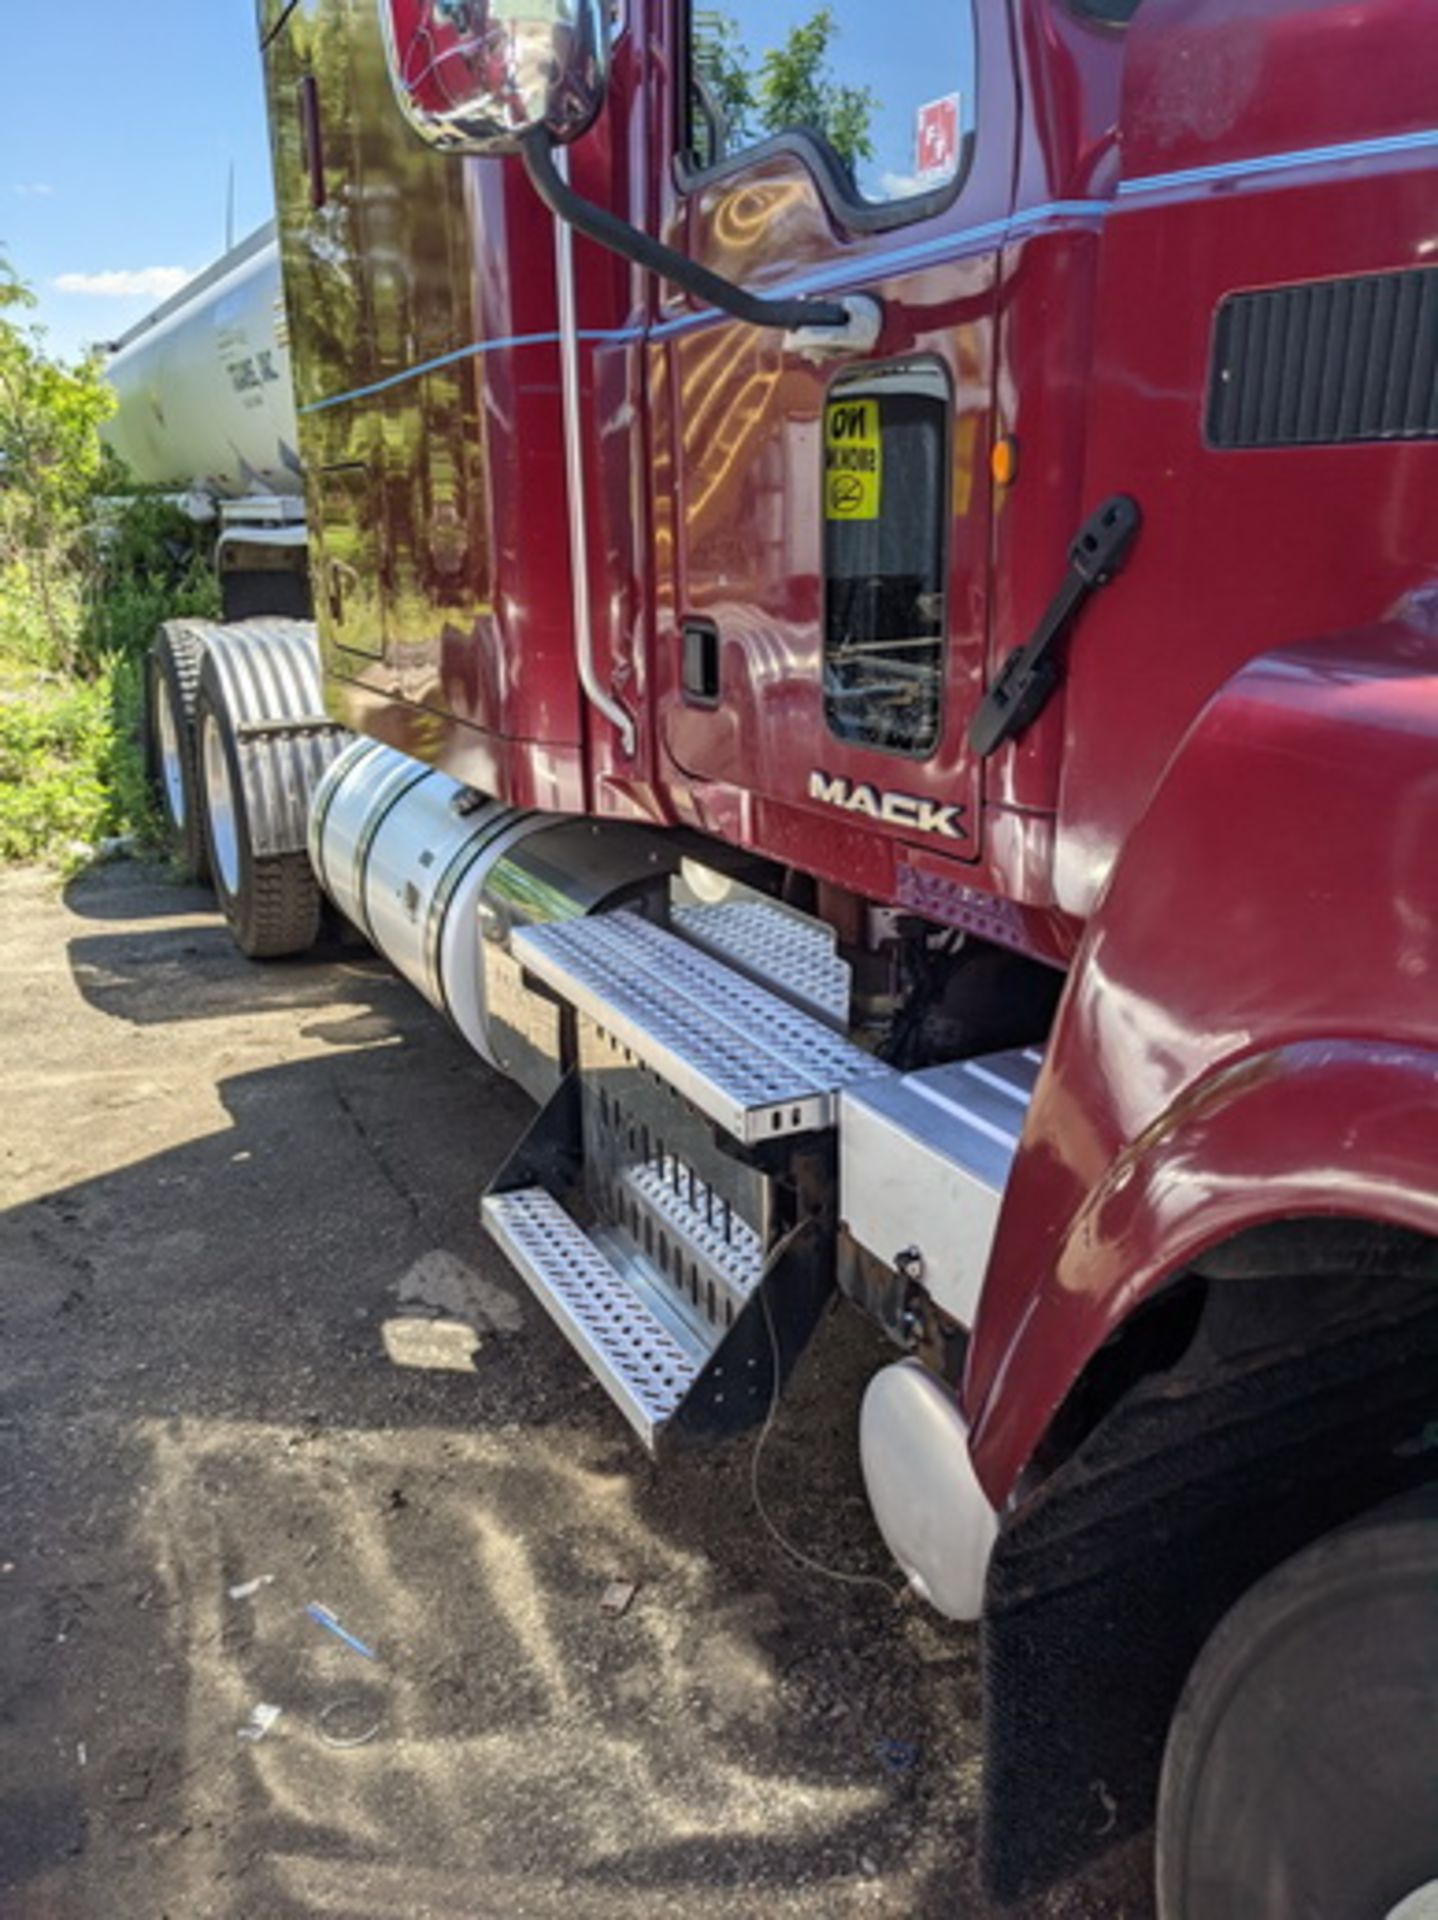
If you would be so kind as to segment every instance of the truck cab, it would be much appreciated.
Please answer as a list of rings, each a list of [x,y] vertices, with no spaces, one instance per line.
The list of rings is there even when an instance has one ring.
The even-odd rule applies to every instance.
[[[900,1350],[869,1385],[857,1439],[876,1524],[914,1591],[951,1618],[983,1621],[986,1872],[1001,1898],[1021,1897],[1156,1817],[1162,1920],[1403,1912],[1438,1884],[1422,1784],[1431,1740],[1432,1403],[1438,1330],[1438,917],[1428,852],[1435,809],[1438,351],[1429,34],[1405,0],[728,0],[264,0],[261,6],[316,626],[214,628],[165,641],[197,689],[194,760],[222,904],[249,952],[303,946],[324,892],[540,1110],[484,1201],[486,1225],[644,1444],[664,1450],[761,1427],[834,1287]],[[1352,1711],[1328,1712],[1336,1647]],[[1323,1758],[1301,1792],[1286,1755]]]

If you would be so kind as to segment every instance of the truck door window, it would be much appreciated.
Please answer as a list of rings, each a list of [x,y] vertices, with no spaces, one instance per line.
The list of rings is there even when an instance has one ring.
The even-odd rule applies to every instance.
[[[952,196],[967,168],[975,121],[976,34],[969,0],[893,0],[887,7],[870,0],[728,0],[722,6],[691,5],[688,23],[688,123],[683,141],[688,172],[709,174],[779,145],[806,144],[824,185],[857,210],[900,207],[916,218]]]
[[[923,758],[935,751],[940,733],[946,598],[949,438],[953,404],[945,375],[935,366],[920,362],[890,366],[835,385],[824,411],[824,707],[829,729],[839,739],[878,750]]]

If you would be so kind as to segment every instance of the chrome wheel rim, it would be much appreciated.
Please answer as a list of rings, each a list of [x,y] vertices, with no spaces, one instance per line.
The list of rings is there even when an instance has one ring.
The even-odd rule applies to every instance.
[[[218,724],[212,714],[206,713],[202,733],[202,758],[212,853],[217,877],[227,893],[233,897],[239,889],[239,837],[237,816],[228,762]]]
[[[158,703],[158,739],[161,773],[167,811],[176,827],[183,828],[186,821],[186,802],[179,732],[176,725],[172,699],[168,691],[163,689]]]

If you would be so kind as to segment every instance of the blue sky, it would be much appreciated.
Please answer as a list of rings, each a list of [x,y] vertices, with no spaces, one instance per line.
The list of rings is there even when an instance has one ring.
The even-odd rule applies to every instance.
[[[0,250],[37,292],[52,351],[72,357],[90,342],[112,339],[223,250],[228,173],[235,165],[235,237],[242,237],[273,211],[255,0],[0,0],[8,33],[0,73]],[[884,7],[859,0],[829,0],[844,25],[834,55],[839,77],[869,82],[878,97],[876,170],[906,171],[912,161],[915,105],[925,96],[968,86],[953,0],[910,0],[922,31],[896,38]],[[736,19],[754,55],[813,12],[819,0],[703,0]]]
[[[37,292],[52,351],[73,356],[86,342],[112,338],[154,306],[167,288],[162,269],[197,271],[223,251],[228,171],[234,162],[237,238],[270,216],[272,195],[254,0],[32,0],[26,6],[5,4],[6,50],[0,65],[0,250]],[[137,286],[129,295],[106,289]]]
[[[963,0],[905,0],[897,32],[894,11],[880,0],[694,0],[695,15],[713,11],[733,21],[739,40],[756,66],[765,51],[780,45],[792,28],[810,20],[822,4],[827,6],[837,30],[827,57],[831,77],[839,82],[868,87],[875,103],[869,126],[875,153],[858,169],[861,187],[873,199],[899,198],[915,189],[917,108],[953,92],[963,96],[965,124],[973,113],[972,24],[963,14]]]

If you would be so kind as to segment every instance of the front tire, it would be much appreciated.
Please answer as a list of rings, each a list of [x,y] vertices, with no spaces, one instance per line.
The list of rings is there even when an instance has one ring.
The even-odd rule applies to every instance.
[[[217,896],[235,942],[250,959],[267,959],[308,951],[318,937],[321,917],[321,896],[305,851],[261,855],[254,851],[242,763],[231,722],[222,701],[208,684],[202,684],[197,707],[198,758],[205,796],[204,812],[210,870]]]
[[[1197,1659],[1170,1729],[1160,1785],[1157,1840],[1159,1920],[1434,1920],[1438,1913],[1438,1488],[1392,1502],[1306,1548],[1250,1589],[1221,1621]]]
[[[210,878],[204,816],[204,797],[197,763],[196,716],[200,674],[204,655],[203,644],[181,626],[163,626],[152,647],[146,665],[147,754],[167,840],[172,855],[191,877],[202,883]]]

